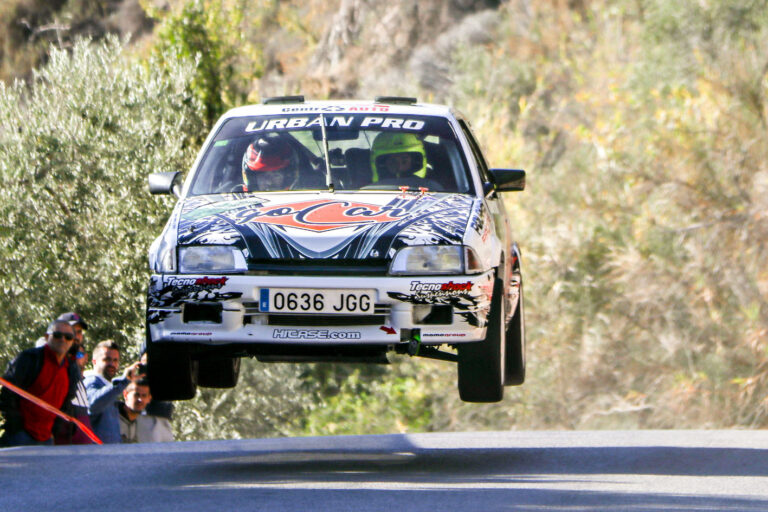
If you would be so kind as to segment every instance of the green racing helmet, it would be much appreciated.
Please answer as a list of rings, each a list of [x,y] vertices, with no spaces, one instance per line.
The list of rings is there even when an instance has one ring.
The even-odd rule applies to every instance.
[[[376,136],[372,145],[370,158],[373,182],[377,182],[381,179],[389,179],[406,176],[413,176],[424,178],[427,172],[426,161],[426,155],[423,143],[416,135],[410,133],[396,132],[382,132]],[[404,173],[394,174],[385,169],[382,157],[392,154],[402,154],[411,156],[411,165]]]

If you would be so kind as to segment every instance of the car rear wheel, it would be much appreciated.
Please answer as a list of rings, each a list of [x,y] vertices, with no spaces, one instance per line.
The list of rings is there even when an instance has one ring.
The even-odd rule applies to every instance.
[[[172,344],[153,343],[148,339],[147,348],[148,377],[153,400],[169,401],[176,400],[187,400],[192,398],[196,395],[197,362],[192,360],[188,351],[182,347],[177,347]]]
[[[458,344],[458,385],[460,398],[467,402],[497,402],[502,400],[504,391],[503,385],[505,377],[505,339],[503,287],[501,280],[497,279],[494,286],[491,308],[488,318],[486,340],[479,342]]]
[[[199,386],[211,388],[231,388],[235,387],[238,381],[241,361],[239,357],[210,357],[198,360],[198,377],[197,382]]]
[[[506,333],[506,353],[505,376],[504,384],[510,386],[515,386],[523,384],[525,380],[526,370],[526,361],[525,354],[526,350],[525,337],[524,302],[522,281],[520,281],[519,290],[519,297],[517,303],[516,309]]]

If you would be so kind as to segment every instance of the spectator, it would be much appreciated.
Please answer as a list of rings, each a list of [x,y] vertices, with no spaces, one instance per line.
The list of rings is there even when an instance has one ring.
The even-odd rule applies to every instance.
[[[121,437],[123,443],[168,442],[173,440],[173,435],[170,428],[170,424],[167,419],[148,415],[144,412],[147,405],[151,403],[151,396],[148,379],[142,378],[129,384],[123,393],[125,402],[118,405]]]
[[[140,416],[151,399],[148,382],[143,379],[130,383],[123,392],[124,403],[118,403],[120,426],[121,442],[126,443],[135,443],[139,442],[137,432],[137,420]]]
[[[72,406],[73,416],[87,427],[92,428],[89,416],[87,395],[82,375],[87,361],[87,352],[84,345],[84,330],[88,329],[88,325],[81,316],[73,312],[69,312],[59,316],[56,321],[66,321],[71,325],[74,331],[75,339],[68,355],[78,364],[80,375],[75,396],[72,400]],[[70,428],[63,431],[55,431],[55,445],[70,444],[90,444],[93,442],[80,430],[75,428],[74,433]]]
[[[73,327],[75,336],[75,342],[71,350],[71,354],[75,357],[82,372],[87,364],[87,354],[85,350],[84,335],[84,331],[88,329],[88,326],[84,319],[78,314],[74,312],[61,314],[57,319],[59,321],[66,321]]]
[[[48,327],[45,338],[47,343],[43,346],[24,350],[10,363],[4,377],[8,381],[16,385],[55,407],[69,414],[72,399],[75,395],[80,375],[77,364],[66,356],[74,341],[74,331],[70,323],[55,320]],[[0,393],[0,409],[3,413],[5,420],[3,437],[0,444],[12,446],[25,445],[53,445],[53,431],[56,415],[23,398],[4,387]]]
[[[138,371],[139,363],[137,362],[128,367],[120,377],[116,377],[120,360],[120,349],[118,344],[110,339],[97,344],[93,352],[93,370],[86,372],[85,384],[90,410],[90,419],[94,432],[105,444],[121,442],[120,432],[119,415],[117,407],[117,400],[130,382],[139,378]]]

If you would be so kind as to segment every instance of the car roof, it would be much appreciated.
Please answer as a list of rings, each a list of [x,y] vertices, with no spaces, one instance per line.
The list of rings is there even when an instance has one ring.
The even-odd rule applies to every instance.
[[[232,109],[225,113],[222,119],[234,117],[261,115],[329,113],[341,112],[348,113],[378,113],[424,115],[447,117],[456,117],[457,113],[454,109],[445,105],[426,103],[395,101],[391,102],[370,100],[313,100],[309,101],[288,101],[280,103],[258,104],[242,106]]]

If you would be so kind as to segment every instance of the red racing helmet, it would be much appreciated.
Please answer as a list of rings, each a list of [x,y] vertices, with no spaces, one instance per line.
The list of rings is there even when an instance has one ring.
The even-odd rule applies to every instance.
[[[259,138],[250,144],[243,155],[242,164],[243,182],[247,190],[258,190],[256,183],[256,174],[280,171],[294,171],[296,159],[295,152],[289,143],[283,139],[275,138],[271,139]]]

